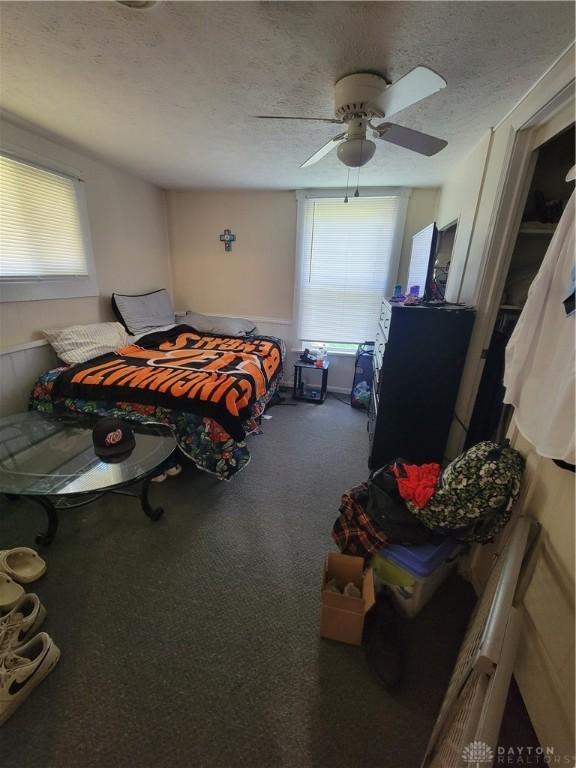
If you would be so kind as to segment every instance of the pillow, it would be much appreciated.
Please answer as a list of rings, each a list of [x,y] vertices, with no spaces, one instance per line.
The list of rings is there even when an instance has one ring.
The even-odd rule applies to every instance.
[[[121,324],[116,322],[110,322],[85,325],[78,325],[60,329],[44,330],[43,334],[53,348],[60,359],[69,364],[75,364],[85,362],[102,354],[109,353],[129,343],[128,334]]]
[[[170,297],[165,288],[149,293],[137,295],[124,295],[116,293],[112,294],[112,307],[119,320],[132,335],[151,332],[160,327],[174,324],[174,311]]]
[[[252,335],[257,329],[253,321],[241,318],[232,318],[226,317],[205,315],[188,311],[184,314],[176,315],[176,323],[189,325],[202,332],[236,336],[247,335]]]

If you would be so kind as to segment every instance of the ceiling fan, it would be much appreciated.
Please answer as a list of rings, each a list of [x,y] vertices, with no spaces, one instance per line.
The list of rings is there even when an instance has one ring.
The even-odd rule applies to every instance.
[[[372,130],[372,136],[427,156],[432,156],[440,151],[447,145],[447,141],[397,124],[386,122],[374,124],[375,119],[387,118],[446,87],[445,79],[426,66],[418,66],[391,85],[382,76],[371,73],[359,73],[346,76],[335,83],[335,118],[293,117],[258,115],[258,119],[282,119],[316,121],[344,125],[347,129],[334,137],[299,166],[303,168],[314,164],[336,147],[339,160],[347,166],[357,168],[366,164],[374,155],[377,145],[366,137],[367,129]]]

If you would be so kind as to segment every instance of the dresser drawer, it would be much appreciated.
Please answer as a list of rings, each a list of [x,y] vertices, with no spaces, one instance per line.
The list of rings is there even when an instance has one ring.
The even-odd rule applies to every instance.
[[[373,366],[374,370],[374,378],[377,379],[377,372],[381,369],[387,337],[383,330],[379,324],[375,336]]]
[[[378,401],[373,388],[371,392],[368,415],[367,426],[367,430],[369,437],[369,443],[371,444],[373,440],[375,432],[378,406]]]
[[[389,316],[384,318],[384,320],[379,322],[379,328],[382,334],[387,341],[390,327],[391,317]]]
[[[378,322],[380,328],[385,339],[387,340],[391,321],[391,307],[389,303],[385,300],[383,300],[381,305]]]

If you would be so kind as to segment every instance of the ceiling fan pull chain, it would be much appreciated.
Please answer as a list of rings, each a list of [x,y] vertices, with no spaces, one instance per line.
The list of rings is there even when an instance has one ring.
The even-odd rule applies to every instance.
[[[346,192],[344,200],[344,203],[348,203],[348,193],[349,183],[350,169],[348,166],[347,177],[346,188]]]
[[[360,150],[360,163],[359,167],[358,165],[356,191],[355,189],[354,197],[358,198],[359,196],[359,186],[360,170],[362,163],[362,153],[364,146],[364,142],[362,139]]]

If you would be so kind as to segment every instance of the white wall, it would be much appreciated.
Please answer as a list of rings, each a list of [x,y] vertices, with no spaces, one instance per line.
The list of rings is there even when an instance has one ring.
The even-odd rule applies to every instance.
[[[515,671],[515,675],[537,734],[542,744],[552,744],[558,754],[575,755],[574,732],[575,715],[574,698],[575,674],[574,661],[575,589],[575,487],[573,474],[556,466],[551,460],[540,457],[528,441],[516,432],[511,444],[528,459],[523,483],[529,488],[523,511],[539,521],[542,527],[542,542],[532,579],[523,601],[522,612],[523,630]]]
[[[192,190],[167,192],[170,242],[176,306],[205,313],[266,317],[288,320],[292,319],[296,222],[296,200],[293,192],[233,191]],[[230,252],[226,252],[218,237],[227,227],[238,237]]]
[[[1,141],[44,158],[48,165],[51,161],[71,167],[84,179],[88,214],[100,296],[95,297],[0,303],[0,347],[6,347],[41,338],[41,328],[58,327],[79,323],[90,323],[114,319],[110,305],[111,292],[139,293],[162,287],[171,288],[171,283],[164,192],[152,185],[102,162],[78,150],[45,138],[3,120],[1,127]]]
[[[479,202],[484,170],[491,140],[491,133],[487,132],[461,164],[456,168],[443,187],[439,196],[437,218],[438,227],[442,229],[457,223],[457,227],[446,292],[446,298],[450,301],[463,301],[473,304],[473,297],[461,295],[462,284],[466,271],[469,248]]]

